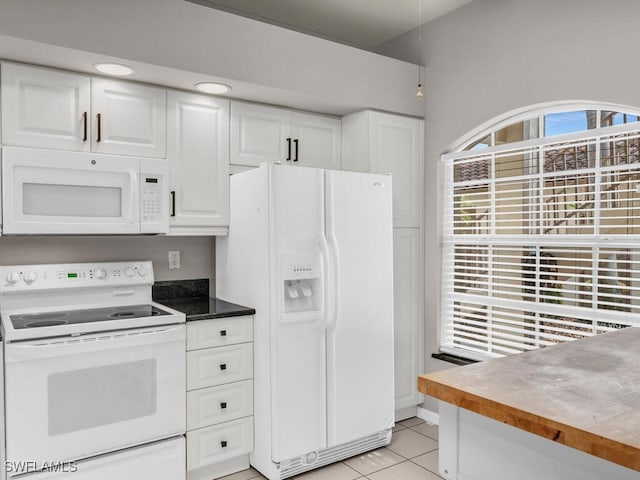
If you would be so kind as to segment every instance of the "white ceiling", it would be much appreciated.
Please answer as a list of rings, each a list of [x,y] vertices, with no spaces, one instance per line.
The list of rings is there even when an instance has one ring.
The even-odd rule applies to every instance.
[[[381,44],[472,1],[470,0],[186,0],[214,8],[310,34],[369,50],[373,49]],[[421,10],[421,22],[417,21]]]

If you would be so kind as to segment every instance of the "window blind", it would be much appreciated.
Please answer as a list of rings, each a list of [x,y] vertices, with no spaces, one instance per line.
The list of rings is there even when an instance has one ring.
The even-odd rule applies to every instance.
[[[640,123],[597,128],[561,136],[547,137],[450,153],[443,156],[445,180],[441,346],[442,351],[477,359],[500,356],[535,349],[640,323]]]

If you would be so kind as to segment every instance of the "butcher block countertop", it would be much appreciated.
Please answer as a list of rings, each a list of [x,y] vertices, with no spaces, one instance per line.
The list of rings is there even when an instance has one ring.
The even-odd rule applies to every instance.
[[[543,349],[420,376],[418,380],[418,387],[421,392],[449,403],[640,472],[640,328],[632,327]]]

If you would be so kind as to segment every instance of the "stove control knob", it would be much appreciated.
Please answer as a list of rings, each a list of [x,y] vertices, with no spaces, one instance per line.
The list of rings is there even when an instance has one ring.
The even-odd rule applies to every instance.
[[[127,267],[124,272],[126,277],[130,278],[134,276],[135,274],[135,270],[131,267]]]
[[[106,270],[102,268],[99,268],[94,271],[94,277],[99,280],[103,280],[107,278],[107,272]]]
[[[6,278],[7,283],[11,285],[14,285],[20,281],[21,277],[19,273],[15,272],[8,274]]]
[[[37,279],[38,278],[36,273],[34,272],[26,272],[23,277],[25,283],[29,285],[35,282]]]
[[[148,268],[144,266],[140,266],[138,270],[138,275],[142,277],[144,277],[149,274],[149,272]]]

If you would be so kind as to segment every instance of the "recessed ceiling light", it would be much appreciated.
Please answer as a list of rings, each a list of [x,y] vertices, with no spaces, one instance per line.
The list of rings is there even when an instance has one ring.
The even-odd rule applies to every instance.
[[[195,87],[199,90],[206,93],[215,94],[222,94],[226,93],[232,89],[230,86],[222,83],[212,82],[202,82],[196,84]]]
[[[117,76],[128,76],[134,73],[134,69],[126,65],[114,63],[97,63],[92,66],[98,71],[105,74]]]

